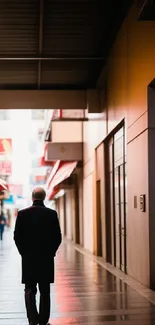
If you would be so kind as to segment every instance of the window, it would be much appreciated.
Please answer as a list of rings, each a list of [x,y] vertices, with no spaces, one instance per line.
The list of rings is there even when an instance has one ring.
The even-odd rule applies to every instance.
[[[44,120],[45,118],[45,110],[39,109],[40,110],[37,109],[33,109],[35,110],[31,110],[31,119],[34,120]]]
[[[0,120],[10,120],[10,111],[8,110],[0,110]]]

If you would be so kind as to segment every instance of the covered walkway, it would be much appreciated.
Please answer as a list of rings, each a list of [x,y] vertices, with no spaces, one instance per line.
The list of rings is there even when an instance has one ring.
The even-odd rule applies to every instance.
[[[155,306],[126,284],[99,265],[91,258],[78,252],[70,243],[63,243],[62,247],[57,256],[57,260],[56,267],[57,271],[56,278],[56,284],[51,289],[51,301],[52,307],[51,324],[66,325],[64,324],[77,325],[121,325],[155,325]],[[20,260],[12,239],[12,231],[6,230],[4,240],[0,245],[0,325],[26,325],[27,323],[23,295],[23,286],[20,282]]]

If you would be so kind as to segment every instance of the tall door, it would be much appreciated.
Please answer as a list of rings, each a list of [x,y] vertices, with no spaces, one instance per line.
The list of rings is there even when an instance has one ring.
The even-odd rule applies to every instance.
[[[66,218],[66,192],[63,197],[64,199],[64,236],[68,235],[67,234],[67,228],[66,221],[67,223]]]
[[[74,177],[74,181],[73,194],[73,203],[75,212],[74,217],[75,217],[74,220],[74,240],[76,244],[79,244],[80,242],[80,230],[79,213],[79,204],[80,206],[79,197],[79,193],[78,180],[78,176],[79,175],[75,174],[71,177]]]
[[[101,184],[99,179],[97,182],[97,254],[98,256],[102,256],[102,228],[101,211]]]
[[[110,255],[109,253],[110,258],[109,262],[120,269],[124,272],[126,272],[126,203],[126,163],[125,142],[124,125],[113,136],[110,140],[108,144],[108,154],[109,158],[108,169],[108,178],[107,195],[109,191],[109,195],[107,197],[107,206],[109,206],[107,213],[108,225],[109,225],[108,234],[110,234],[110,246],[108,238],[107,245],[109,245]]]
[[[116,266],[125,272],[126,270],[126,212],[125,191],[125,180],[124,176],[125,170],[125,164],[121,164],[115,168],[115,234],[116,246],[115,250],[116,254]]]

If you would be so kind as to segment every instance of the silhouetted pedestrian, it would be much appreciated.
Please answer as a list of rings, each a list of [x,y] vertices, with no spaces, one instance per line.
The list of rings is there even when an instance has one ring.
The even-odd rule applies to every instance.
[[[25,285],[25,302],[29,324],[34,325],[38,324],[41,325],[46,325],[48,322],[50,314],[50,283],[54,283],[54,257],[62,239],[61,234],[58,217],[56,211],[45,207],[44,202],[46,194],[43,188],[38,187],[32,193],[33,206],[19,211],[17,217],[15,226],[14,237],[15,242],[22,259],[22,281]],[[39,285],[40,297],[39,312],[37,311],[36,302],[37,284]]]

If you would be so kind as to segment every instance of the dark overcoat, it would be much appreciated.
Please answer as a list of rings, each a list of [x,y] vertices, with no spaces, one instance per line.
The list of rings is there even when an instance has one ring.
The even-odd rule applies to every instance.
[[[31,207],[24,209],[19,211],[17,216],[14,233],[14,240],[22,259],[22,283],[28,283],[37,282],[37,283],[45,281],[52,283],[54,282],[54,257],[62,239],[58,217],[56,211],[51,209],[47,208],[42,201],[36,200]]]

